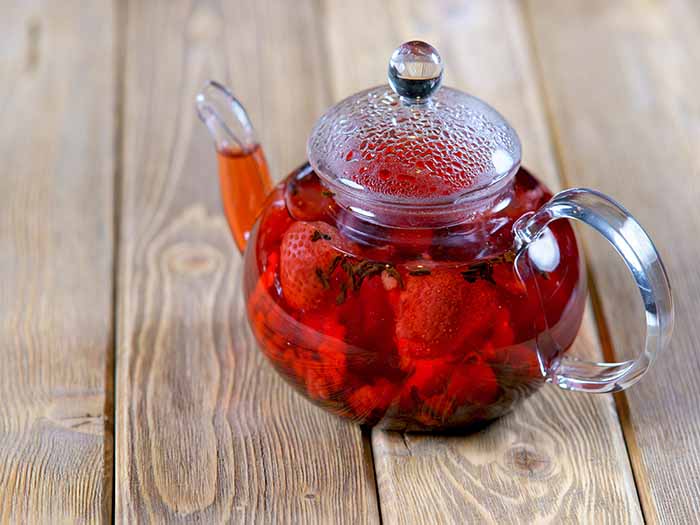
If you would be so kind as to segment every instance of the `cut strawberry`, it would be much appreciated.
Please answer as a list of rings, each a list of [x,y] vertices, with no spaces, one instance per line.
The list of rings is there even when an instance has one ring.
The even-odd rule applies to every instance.
[[[324,222],[297,222],[290,227],[283,237],[280,249],[280,276],[284,297],[291,307],[302,310],[311,310],[319,306],[323,299],[333,292],[338,293],[338,289],[333,290],[331,272],[334,259],[343,253],[338,250],[352,251],[352,244],[342,238],[336,229]]]
[[[454,270],[434,270],[430,275],[407,276],[406,289],[401,293],[397,318],[396,333],[400,354],[415,358],[433,358],[456,350],[467,343],[468,339],[487,329],[497,310],[497,294],[492,285],[482,280],[477,280],[472,283],[467,282],[459,272]]]

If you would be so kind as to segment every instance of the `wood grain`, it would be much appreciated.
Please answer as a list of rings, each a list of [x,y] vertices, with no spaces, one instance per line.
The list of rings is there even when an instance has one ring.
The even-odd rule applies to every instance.
[[[0,256],[0,523],[92,523],[111,520],[112,434],[111,429],[113,209],[115,65],[114,16],[110,2],[27,2],[3,3],[0,24]]]
[[[385,523],[482,523],[580,522],[637,523],[643,521],[618,420],[612,397],[568,394],[547,386],[510,415],[477,434],[469,436],[415,435],[373,431],[373,444],[382,516]],[[386,61],[399,42],[419,37],[432,43],[440,50],[446,65],[446,84],[461,88],[487,100],[500,110],[519,132],[523,142],[524,162],[553,187],[559,187],[555,162],[527,34],[519,4],[511,1],[439,2],[432,3],[395,1],[385,3],[328,1],[324,3],[324,21],[334,97],[339,98],[367,86],[385,82]],[[573,352],[581,356],[601,356],[594,325],[588,318]]]
[[[219,202],[214,151],[205,130],[197,120],[193,105],[195,93],[211,76],[231,84],[256,123],[277,178],[304,159],[305,136],[328,98],[320,72],[315,16],[309,2],[283,3],[249,1],[234,2],[130,2],[128,11],[123,199],[122,204],[122,257],[119,273],[119,313],[116,460],[116,520],[120,523],[154,522],[377,523],[378,509],[371,466],[366,460],[360,428],[326,414],[300,398],[275,374],[259,353],[245,324],[240,288],[241,262],[224,221]]]
[[[700,218],[697,204],[700,199],[698,148],[700,141],[700,74],[700,5],[693,1],[649,2],[566,1],[558,3],[530,1],[529,10],[533,38],[540,58],[542,76],[566,179],[573,184],[595,187],[618,199],[646,226],[662,255],[675,290],[677,323],[670,349],[641,383],[621,396],[625,430],[645,516],[650,523],[696,523],[700,493],[700,408],[698,312],[700,308],[700,275],[698,271]],[[626,306],[627,294],[620,284],[627,279],[623,265],[603,252],[593,252],[594,272],[601,291],[603,312],[610,330],[612,347],[617,355],[636,355],[640,340],[637,328],[642,310]]]

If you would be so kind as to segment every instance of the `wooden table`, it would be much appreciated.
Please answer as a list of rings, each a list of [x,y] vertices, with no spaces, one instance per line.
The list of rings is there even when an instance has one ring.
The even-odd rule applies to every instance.
[[[700,329],[700,241],[700,4],[695,0],[438,1],[165,1],[4,1],[0,4],[0,523],[145,522],[370,523],[697,522],[700,503]],[[277,179],[302,162],[307,132],[325,107],[360,88],[384,82],[388,56],[397,44],[410,38],[427,39],[441,51],[447,67],[446,83],[486,99],[505,114],[523,138],[524,162],[554,188],[581,185],[597,188],[624,202],[656,239],[675,287],[678,323],[670,350],[639,386],[617,396],[568,394],[548,386],[507,417],[479,433],[462,436],[415,435],[365,430],[322,412],[293,393],[263,361],[246,331],[241,330],[240,260],[220,211],[213,149],[193,110],[193,96],[209,77],[229,83],[251,113]],[[599,241],[586,236],[595,301],[576,351],[610,358],[634,355],[640,343],[640,310],[623,267]]]

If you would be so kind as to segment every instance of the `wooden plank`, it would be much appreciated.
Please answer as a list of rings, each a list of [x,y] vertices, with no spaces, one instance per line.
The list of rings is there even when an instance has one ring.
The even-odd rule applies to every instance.
[[[378,510],[371,466],[366,460],[360,428],[329,415],[300,398],[272,370],[259,353],[245,324],[240,289],[241,261],[225,224],[219,202],[215,155],[209,138],[194,114],[194,95],[211,76],[231,84],[257,124],[277,178],[302,162],[309,128],[327,102],[320,71],[316,22],[310,2],[279,3],[250,0],[238,2],[131,2],[128,11],[122,243],[119,295],[120,320],[118,346],[116,522],[124,523],[146,522],[377,523]]]
[[[697,240],[700,229],[698,162],[700,108],[697,95],[700,91],[700,5],[695,1],[654,2],[570,0],[559,2],[530,1],[529,15],[565,177],[573,184],[595,187],[620,200],[645,226],[661,251],[674,287],[678,320],[670,349],[642,382],[619,398],[625,411],[623,423],[645,516],[649,522],[678,523],[696,522],[700,492],[700,442],[697,431],[700,426],[700,385],[697,380],[700,369],[698,321],[700,278],[696,265],[700,252]],[[611,333],[611,342],[616,355],[635,356],[641,339],[638,328],[641,310],[620,283],[629,280],[623,265],[603,251],[592,252],[596,280],[602,293],[602,309]]]
[[[30,2],[4,2],[0,19],[0,219],[0,489],[0,523],[55,523],[98,522],[111,520],[112,434],[111,430],[113,210],[115,72],[114,47],[114,16],[110,2]]]
[[[507,416],[480,433],[468,436],[405,435],[374,430],[373,445],[382,517],[385,523],[576,522],[583,518],[592,522],[641,523],[640,509],[614,404],[611,396],[570,395],[548,386]],[[559,187],[555,163],[522,14],[517,1],[436,2],[435,3],[395,1],[386,3],[326,1],[324,27],[326,32],[335,98],[341,97],[369,85],[385,82],[386,63],[391,52],[400,42],[418,37],[437,46],[446,64],[446,84],[466,90],[494,104],[519,131],[523,144],[525,165],[535,170],[551,187]],[[574,351],[578,355],[601,356],[593,323],[587,319]]]

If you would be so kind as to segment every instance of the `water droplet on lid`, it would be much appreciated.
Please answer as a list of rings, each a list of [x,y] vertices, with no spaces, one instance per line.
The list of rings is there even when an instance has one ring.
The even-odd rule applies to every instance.
[[[459,195],[471,188],[484,185],[510,171],[520,161],[520,146],[514,133],[495,112],[477,100],[445,87],[434,94],[431,103],[419,108],[404,106],[390,89],[383,87],[361,93],[331,109],[317,124],[309,143],[309,159],[322,177],[338,181],[339,175],[371,193],[384,197],[409,198],[419,200],[435,198],[436,194]],[[339,122],[348,123],[341,129]]]

